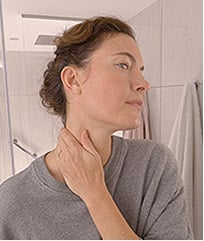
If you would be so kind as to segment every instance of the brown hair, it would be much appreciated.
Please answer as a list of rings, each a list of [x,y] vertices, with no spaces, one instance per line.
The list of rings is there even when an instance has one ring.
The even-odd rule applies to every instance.
[[[133,30],[129,25],[122,21],[116,18],[112,17],[107,17],[101,16],[88,19],[74,26],[69,29],[64,31],[63,35],[56,37],[55,42],[56,46],[55,57],[53,61],[49,62],[43,76],[44,77],[44,81],[39,93],[42,100],[43,106],[50,110],[55,114],[60,116],[64,124],[66,120],[66,99],[62,82],[60,76],[62,70],[65,66],[70,65],[74,65],[78,67],[84,67],[88,62],[91,55],[100,45],[104,40],[106,38],[118,33],[124,33],[135,39]]]

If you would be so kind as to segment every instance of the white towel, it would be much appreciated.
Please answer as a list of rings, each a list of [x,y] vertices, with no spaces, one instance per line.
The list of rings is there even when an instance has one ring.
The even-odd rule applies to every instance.
[[[201,115],[201,111],[199,103],[197,90],[196,84],[190,83],[185,84],[183,95],[180,103],[170,139],[169,144],[170,149],[173,151],[178,162],[179,169],[183,179],[185,189],[190,221],[194,232],[195,239],[202,239],[202,226],[203,228],[202,219],[202,179],[202,164],[203,160],[202,155],[202,132]]]

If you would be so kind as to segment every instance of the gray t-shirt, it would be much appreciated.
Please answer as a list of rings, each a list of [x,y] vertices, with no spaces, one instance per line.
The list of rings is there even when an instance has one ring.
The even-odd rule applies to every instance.
[[[113,136],[112,152],[108,162],[104,168],[106,184],[116,203],[121,212],[131,227],[140,238],[145,239],[174,239],[193,239],[193,237],[187,216],[182,183],[177,170],[176,162],[170,150],[162,144],[159,144],[152,141],[142,140],[127,140]],[[83,201],[76,195],[64,184],[58,182],[52,177],[47,168],[44,161],[44,155],[31,163],[31,165],[20,173],[5,181],[0,187],[0,239],[53,239],[57,240],[62,239],[101,239],[100,235]]]

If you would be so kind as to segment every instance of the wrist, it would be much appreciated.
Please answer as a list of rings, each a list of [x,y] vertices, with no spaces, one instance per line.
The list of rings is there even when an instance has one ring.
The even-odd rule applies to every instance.
[[[106,185],[104,184],[97,188],[98,189],[91,193],[89,193],[85,196],[87,197],[82,198],[82,199],[86,205],[88,209],[90,208],[94,208],[94,207],[102,204],[100,203],[104,203],[105,200],[109,199],[110,195],[109,191],[108,190]]]

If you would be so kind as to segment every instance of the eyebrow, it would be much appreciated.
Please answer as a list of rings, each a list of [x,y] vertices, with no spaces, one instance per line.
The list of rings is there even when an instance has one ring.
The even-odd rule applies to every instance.
[[[131,54],[127,52],[119,52],[113,55],[124,55],[131,59],[132,62],[136,64],[137,62],[134,56]],[[144,71],[144,66],[143,66],[139,69],[142,71]]]

